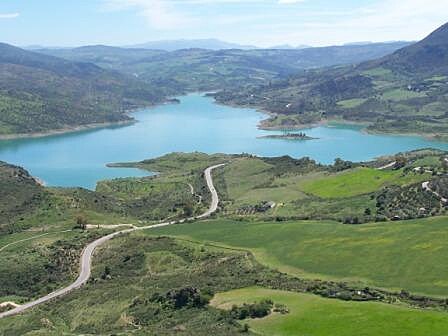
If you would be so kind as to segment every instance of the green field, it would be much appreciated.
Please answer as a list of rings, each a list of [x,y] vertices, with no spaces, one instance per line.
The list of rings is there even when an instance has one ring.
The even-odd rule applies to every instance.
[[[343,100],[338,102],[337,104],[345,108],[354,108],[359,106],[363,104],[367,99],[359,98],[354,98],[356,99]]]
[[[363,303],[345,302],[320,298],[316,296],[253,287],[217,294],[211,303],[218,308],[228,309],[233,305],[241,305],[245,303],[259,302],[264,299],[270,299],[276,304],[282,304],[288,306],[289,314],[283,315],[276,313],[262,319],[245,320],[257,335],[296,336],[375,336],[379,335],[402,336],[443,335],[448,334],[448,320],[445,313],[428,311],[424,312],[406,308],[376,303]]]
[[[428,178],[428,175],[404,175],[402,170],[387,170],[383,171],[370,168],[360,168],[338,174],[312,180],[303,183],[302,190],[308,193],[325,198],[334,198],[347,197],[365,194],[375,191],[388,184],[403,185],[420,182]]]
[[[448,236],[448,217],[439,217],[430,219],[360,225],[344,225],[333,222],[308,221],[280,223],[272,222],[247,222],[224,220],[218,220],[191,224],[155,230],[148,233],[188,237],[195,240],[213,242],[228,246],[247,249],[253,252],[262,263],[286,272],[315,278],[334,279],[343,279],[384,288],[403,289],[413,292],[436,296],[448,296],[448,268],[445,261],[448,256],[448,247],[446,243]]]
[[[426,94],[421,92],[417,92],[401,89],[392,89],[394,90],[387,91],[383,93],[382,97],[386,100],[399,101],[406,100],[414,98],[421,98],[426,96]]]
[[[101,182],[95,192],[82,189],[41,188],[21,169],[4,164],[0,169],[0,183],[3,188],[0,224],[6,234],[0,235],[0,249],[10,243],[19,242],[0,251],[0,302],[9,301],[22,303],[68,284],[77,276],[79,255],[86,244],[107,231],[74,229],[78,215],[84,217],[89,225],[131,223],[139,225],[161,218],[180,217],[204,211],[211,198],[201,173],[208,166],[227,161],[225,168],[216,170],[213,176],[221,201],[217,219],[120,236],[100,248],[94,256],[92,279],[84,288],[48,305],[43,305],[21,316],[0,321],[0,335],[82,335],[86,334],[117,335],[172,335],[183,331],[188,335],[234,335],[244,330],[233,315],[203,304],[204,300],[219,292],[257,286],[290,292],[262,291],[290,307],[291,313],[248,322],[257,334],[286,335],[303,330],[303,335],[326,335],[333,324],[335,335],[355,335],[364,327],[364,335],[392,330],[395,335],[425,332],[430,324],[437,330],[445,328],[436,312],[410,310],[409,307],[444,309],[444,300],[428,300],[423,303],[413,296],[401,296],[402,289],[412,293],[446,297],[448,293],[447,240],[448,217],[359,225],[344,225],[326,219],[356,218],[356,223],[390,219],[394,212],[383,218],[378,216],[391,207],[418,209],[423,205],[434,214],[444,214],[439,201],[433,194],[422,192],[419,181],[430,180],[435,186],[444,186],[444,178],[432,175],[443,172],[444,153],[425,152],[403,153],[407,160],[404,170],[381,170],[366,167],[377,167],[394,159],[390,157],[365,164],[364,169],[355,163],[339,161],[326,167],[306,158],[298,160],[289,157],[261,158],[244,155],[171,154],[160,158],[129,165],[160,172],[157,176],[138,179],[127,178]],[[179,309],[173,304],[172,293],[186,292],[190,303]],[[434,170],[434,174],[422,174],[412,171],[417,164]],[[271,200],[277,204],[267,210],[258,210],[257,205]],[[397,292],[381,293],[365,286],[389,289]],[[259,295],[251,290],[241,299],[248,300]],[[389,305],[374,303],[361,304],[358,300],[378,300]],[[315,221],[291,221],[307,216]],[[170,234],[180,239],[159,238]]]

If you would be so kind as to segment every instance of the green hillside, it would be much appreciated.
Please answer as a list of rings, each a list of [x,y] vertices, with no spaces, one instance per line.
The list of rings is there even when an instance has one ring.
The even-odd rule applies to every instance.
[[[21,304],[69,284],[77,277],[80,253],[88,243],[115,230],[124,229],[123,224],[139,226],[203,213],[211,200],[204,180],[203,169],[226,161],[226,166],[213,173],[214,184],[220,196],[220,206],[215,219],[120,235],[99,248],[94,257],[92,278],[83,288],[18,316],[0,320],[0,335],[78,335],[82,334],[185,335],[229,335],[259,333],[260,328],[288,336],[291,328],[308,332],[312,324],[317,335],[326,333],[332,316],[343,317],[345,322],[356,321],[360,315],[371,333],[395,330],[408,331],[445,330],[446,299],[438,298],[446,296],[446,217],[439,216],[447,212],[441,198],[422,188],[422,181],[428,181],[431,188],[446,198],[446,153],[433,150],[421,150],[361,163],[336,160],[333,165],[323,166],[307,158],[262,158],[246,155],[175,153],[140,162],[114,165],[140,168],[161,172],[156,176],[141,178],[125,178],[100,182],[95,190],[41,187],[24,169],[3,163],[0,167],[0,205],[0,301]],[[243,320],[219,303],[220,298],[238,305],[260,299],[260,292],[284,313],[274,312],[264,319]],[[358,335],[356,325],[349,328],[338,322],[335,331],[342,335]],[[395,216],[418,219],[396,222]],[[378,169],[393,161],[397,162],[384,169]],[[342,221],[321,220],[324,216]],[[291,220],[299,217],[313,220]]]
[[[338,279],[370,286],[393,289],[397,291],[404,290],[415,293],[444,297],[448,295],[447,270],[443,262],[448,253],[444,243],[447,237],[446,230],[448,221],[447,216],[429,219],[404,222],[357,225],[344,225],[331,222],[306,221],[281,223],[219,220],[161,229],[148,234],[161,234],[184,237],[188,237],[197,241],[206,241],[236,248],[243,248],[252,251],[262,263],[281,271],[315,279]]]
[[[124,113],[129,110],[136,107],[158,103],[164,100],[166,94],[163,90],[144,84],[129,76],[114,71],[102,69],[94,64],[73,62],[58,58],[24,50],[5,44],[0,44],[0,135],[17,134],[28,134],[95,124],[119,122],[128,122],[132,119]]]
[[[313,296],[282,291],[269,290],[261,288],[246,288],[217,294],[212,302],[214,305],[223,309],[228,309],[233,305],[240,305],[246,303],[259,302],[266,299],[271,300],[276,304],[283,305],[290,311],[286,314],[275,313],[263,319],[251,319],[245,321],[257,335],[296,336],[296,335],[331,336],[375,336],[380,334],[384,335],[405,336],[418,336],[427,334],[442,335],[447,333],[448,324],[444,313],[436,312],[421,312],[401,307],[393,307],[380,304],[350,303],[323,299]]]
[[[368,61],[355,66],[313,70],[297,75],[285,80],[237,91],[223,91],[216,96],[218,101],[222,103],[259,107],[278,114],[261,124],[267,128],[284,128],[299,127],[324,120],[335,120],[365,123],[371,132],[406,133],[417,133],[428,136],[446,138],[448,134],[448,119],[446,115],[448,104],[448,23],[423,40],[413,45],[405,47],[388,56],[372,61]]]
[[[105,68],[114,69],[135,76],[151,84],[156,83],[162,87],[173,88],[179,92],[190,91],[206,91],[252,85],[259,85],[265,82],[294,74],[304,69],[323,67],[339,64],[349,64],[382,57],[410,43],[404,42],[394,42],[392,43],[379,43],[355,46],[340,46],[316,48],[310,48],[299,50],[264,49],[246,50],[235,49],[227,50],[185,49],[168,52],[159,50],[135,49],[128,49],[104,46],[89,46],[71,49],[48,50],[39,51],[74,61],[91,62]]]

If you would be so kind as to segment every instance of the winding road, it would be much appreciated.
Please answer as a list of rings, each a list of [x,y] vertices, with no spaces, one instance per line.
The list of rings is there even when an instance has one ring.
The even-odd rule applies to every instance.
[[[3,318],[19,314],[31,308],[67,294],[74,290],[79,288],[85,284],[89,280],[91,273],[91,267],[93,255],[97,248],[108,241],[120,235],[137,231],[163,227],[183,223],[188,221],[207,218],[217,210],[219,202],[219,197],[213,182],[212,175],[212,171],[225,165],[226,164],[219,164],[208,168],[204,171],[206,182],[212,196],[212,200],[209,209],[200,216],[188,218],[177,221],[168,222],[142,227],[135,227],[113,233],[98,239],[88,245],[83,251],[81,257],[80,273],[77,279],[73,283],[66,287],[51,293],[45,296],[0,314],[0,319]]]
[[[428,180],[427,182],[423,182],[422,185],[423,190],[433,193],[436,196],[444,203],[448,203],[448,199],[447,199],[441,195],[436,191],[431,188],[430,186],[430,182]]]

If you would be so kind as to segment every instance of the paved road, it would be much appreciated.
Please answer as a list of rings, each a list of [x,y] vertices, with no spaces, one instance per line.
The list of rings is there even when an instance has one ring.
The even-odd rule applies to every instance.
[[[448,199],[445,198],[437,192],[431,189],[429,180],[428,182],[423,182],[422,185],[423,190],[424,190],[428,191],[432,193],[436,196],[444,203],[448,203]]]
[[[394,167],[396,165],[396,161],[395,161],[393,162],[392,162],[388,164],[378,168],[378,170],[383,170]]]
[[[33,307],[64,295],[82,286],[89,280],[91,273],[91,264],[93,255],[96,248],[117,236],[136,231],[145,230],[183,223],[190,220],[202,219],[208,217],[217,210],[219,202],[219,197],[213,183],[212,175],[211,174],[213,170],[225,165],[224,163],[207,168],[204,173],[207,185],[212,195],[212,200],[209,209],[203,214],[197,217],[193,217],[177,221],[174,221],[143,227],[132,228],[107,235],[89,244],[84,250],[81,256],[80,274],[74,283],[66,287],[56,291],[36,300],[22,305],[14,309],[1,313],[0,314],[0,319],[2,318],[19,314]]]

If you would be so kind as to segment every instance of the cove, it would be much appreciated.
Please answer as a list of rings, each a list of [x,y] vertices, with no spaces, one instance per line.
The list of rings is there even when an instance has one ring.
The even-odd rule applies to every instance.
[[[339,157],[346,160],[359,161],[369,160],[382,155],[423,148],[434,148],[448,150],[448,143],[436,142],[412,136],[373,135],[362,132],[359,127],[342,125],[317,127],[303,130],[308,135],[318,140],[300,141],[277,139],[261,139],[257,137],[278,133],[258,130],[256,126],[265,116],[252,109],[228,107],[215,104],[213,99],[199,94],[191,94],[180,98],[181,104],[163,105],[133,113],[138,122],[127,126],[113,127],[45,137],[0,141],[0,160],[22,166],[41,179],[49,186],[82,187],[94,189],[98,180],[132,176],[137,177],[144,176],[149,173],[135,169],[107,168],[106,163],[137,161],[157,157],[172,152],[186,152],[199,151],[207,153],[249,153],[261,156],[276,156],[289,155],[296,158],[308,156],[322,163],[332,163],[335,158]]]

